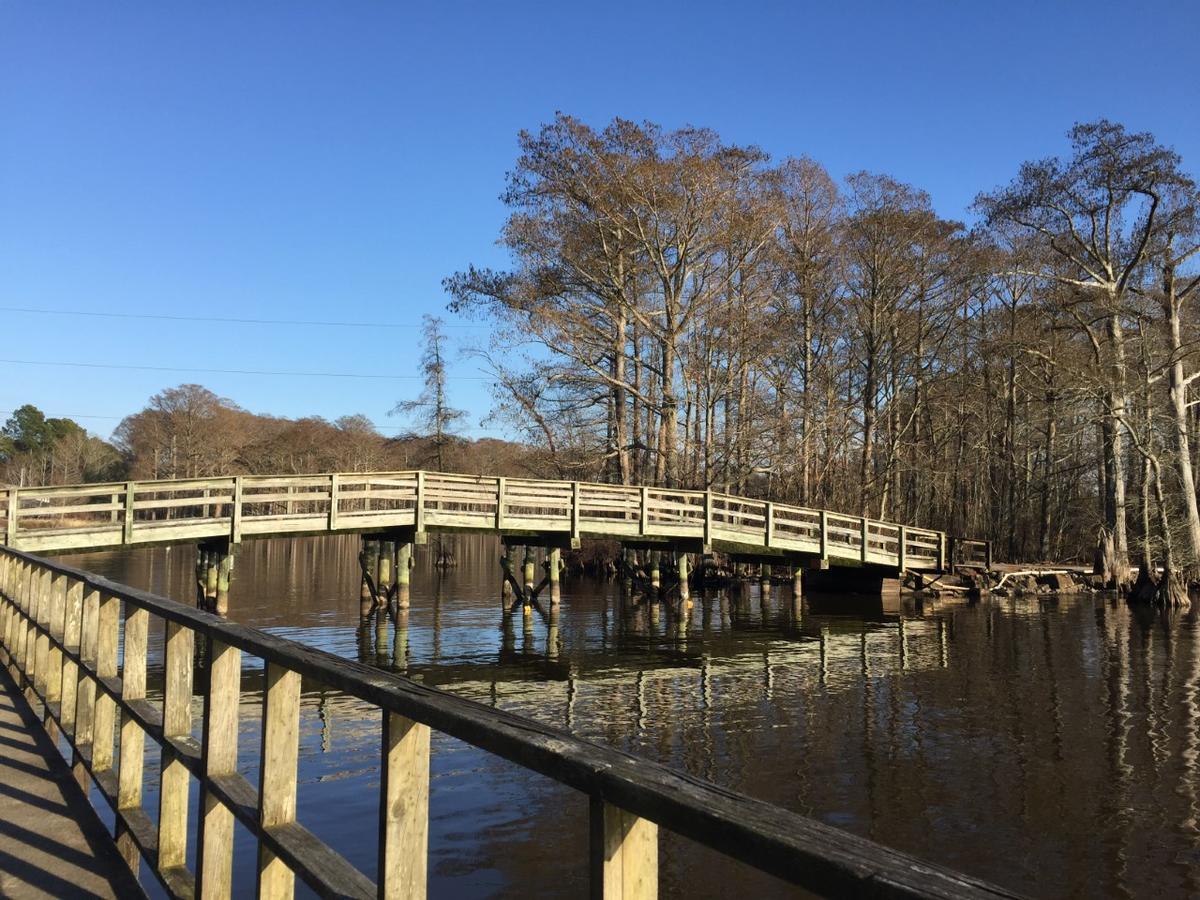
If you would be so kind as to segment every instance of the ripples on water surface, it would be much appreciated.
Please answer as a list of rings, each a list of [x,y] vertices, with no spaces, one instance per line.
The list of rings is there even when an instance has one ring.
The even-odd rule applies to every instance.
[[[505,628],[498,599],[498,544],[489,538],[460,538],[457,568],[440,577],[419,549],[407,622],[380,616],[359,620],[357,538],[251,541],[239,554],[229,617],[355,659],[403,671],[418,680],[643,755],[858,834],[1033,895],[1179,895],[1200,893],[1200,842],[1198,838],[1200,659],[1196,615],[1133,613],[1114,599],[1075,598],[908,604],[901,616],[830,615],[828,606],[793,605],[790,587],[775,585],[764,598],[757,585],[696,599],[687,619],[626,602],[617,581],[565,579],[561,610],[554,618],[513,616]],[[580,896],[586,894],[586,797],[435,732],[432,761],[430,890],[432,896]],[[379,712],[352,699],[304,684],[299,820],[373,876],[378,796]],[[664,832],[659,872],[664,896],[787,896],[792,889]],[[177,547],[73,557],[70,563],[183,601],[193,600],[193,549]],[[262,664],[247,660],[240,739],[242,771],[256,784]],[[254,846],[239,826],[235,892],[253,889]],[[161,661],[161,631],[151,638],[151,664]],[[157,797],[147,793],[145,807],[154,817]]]

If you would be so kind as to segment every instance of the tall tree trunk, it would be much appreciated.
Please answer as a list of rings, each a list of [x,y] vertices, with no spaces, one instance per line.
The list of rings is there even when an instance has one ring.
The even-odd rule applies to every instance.
[[[1174,266],[1170,262],[1164,267],[1163,302],[1167,318],[1167,327],[1171,364],[1168,370],[1168,386],[1172,420],[1172,449],[1186,514],[1189,557],[1186,564],[1193,569],[1200,565],[1200,510],[1198,506],[1189,435],[1187,396],[1187,384],[1184,373],[1183,355],[1184,349],[1181,334],[1181,309],[1176,290]],[[1188,577],[1194,577],[1193,571]]]

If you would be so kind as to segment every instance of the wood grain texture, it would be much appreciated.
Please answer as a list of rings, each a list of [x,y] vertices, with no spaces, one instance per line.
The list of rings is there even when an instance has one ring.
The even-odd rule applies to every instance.
[[[208,786],[211,778],[236,774],[238,742],[238,715],[241,675],[241,651],[214,639],[208,642],[209,678],[204,711],[202,764],[204,772],[201,789],[197,871],[197,887],[201,898],[221,898],[231,896],[234,829],[233,813]]]
[[[260,784],[258,816],[261,827],[267,830],[295,822],[299,731],[299,707],[301,678],[298,671],[268,662],[263,704],[262,743],[259,772]],[[294,874],[287,864],[260,838],[258,866],[258,895],[262,898],[291,898],[294,892]]]
[[[383,740],[379,840],[379,897],[397,899],[424,896],[426,891],[428,846],[430,730],[428,726],[386,711],[383,715]]]
[[[163,744],[161,763],[158,835],[158,869],[163,870],[182,866],[186,863],[189,773],[185,764],[168,744]],[[194,631],[181,623],[168,621],[166,625],[166,650],[162,731],[164,737],[190,737],[192,724],[191,706],[194,659]]]

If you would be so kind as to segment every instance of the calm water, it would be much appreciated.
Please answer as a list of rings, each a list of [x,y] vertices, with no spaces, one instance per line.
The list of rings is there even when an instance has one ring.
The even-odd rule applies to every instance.
[[[407,619],[360,618],[356,538],[248,542],[238,559],[229,617],[355,659],[395,669],[428,684],[562,727],[591,740],[638,753],[842,828],[1036,896],[1200,895],[1200,648],[1196,615],[1135,614],[1111,599],[1011,599],[908,605],[899,617],[840,614],[807,602],[795,606],[788,586],[774,586],[764,597],[757,585],[696,599],[688,618],[623,599],[619,582],[567,578],[558,615],[503,618],[498,599],[498,544],[484,537],[461,540],[457,568],[439,576],[419,550]],[[430,886],[433,897],[580,896],[586,894],[586,798],[456,741],[433,735]],[[342,695],[305,684],[299,819],[367,872],[374,875],[379,745],[378,712]],[[664,896],[789,896],[792,889],[681,839],[664,835],[660,865]],[[73,557],[70,563],[182,600],[193,600],[191,547]],[[256,784],[262,666],[247,660],[240,739],[243,772]],[[252,890],[254,847],[240,828],[235,880],[239,893]],[[160,634],[152,636],[152,660],[162,658]],[[148,793],[145,807],[156,816],[156,798]]]

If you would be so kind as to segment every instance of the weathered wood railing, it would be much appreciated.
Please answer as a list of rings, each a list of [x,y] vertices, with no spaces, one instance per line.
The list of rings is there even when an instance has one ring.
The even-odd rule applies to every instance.
[[[948,563],[951,570],[960,567],[982,569],[989,572],[992,568],[993,560],[992,545],[990,541],[958,538],[951,540],[949,559]]]
[[[841,560],[937,570],[944,568],[946,536],[941,532],[825,511],[705,491],[408,471],[392,473],[238,477],[12,489],[0,492],[3,543],[14,548],[40,552],[223,538],[240,541],[245,537],[412,527],[419,533],[429,529],[478,529],[618,538],[694,539],[705,545],[726,544],[808,554]]]
[[[291,897],[296,875],[321,896],[417,898],[425,894],[428,832],[430,729],[438,730],[580,791],[590,800],[590,870],[593,897],[643,898],[656,896],[659,826],[810,890],[835,895],[966,897],[1013,896],[987,884],[653,763],[488,707],[31,555],[0,547],[0,661],[71,748],[77,778],[93,781],[114,812],[117,843],[134,872],[143,858],[170,896],[226,897],[231,891],[234,821],[240,822],[258,842],[258,896]],[[381,721],[378,871],[374,881],[296,821],[301,679],[343,692],[379,708]],[[238,773],[238,716],[243,653],[263,660],[265,671],[258,787]],[[151,618],[165,622],[165,669],[162,703],[147,698],[147,649]],[[145,737],[162,748],[157,824],[143,809]],[[193,740],[192,699],[197,692],[204,698],[201,740]],[[196,822],[189,822],[188,788],[194,778],[201,794]],[[197,643],[204,644],[205,671],[195,679]],[[189,840],[198,853],[194,872],[187,865]]]

